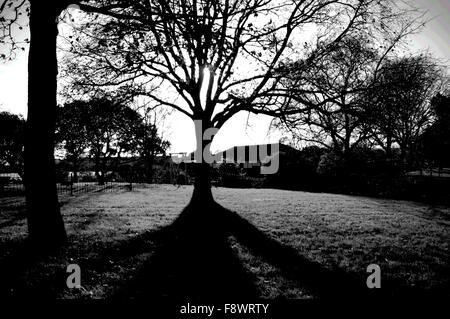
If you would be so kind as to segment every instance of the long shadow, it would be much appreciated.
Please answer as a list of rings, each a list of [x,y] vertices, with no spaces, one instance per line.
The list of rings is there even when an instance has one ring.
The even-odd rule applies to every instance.
[[[248,221],[231,211],[224,210],[225,218],[228,227],[239,242],[249,248],[253,253],[262,257],[270,263],[280,269],[285,277],[298,282],[299,285],[307,289],[319,298],[339,299],[344,298],[366,298],[368,293],[365,279],[355,277],[336,267],[332,269],[327,268],[302,256],[293,248],[283,244],[269,237],[258,229]]]
[[[272,239],[237,214],[215,203],[203,204],[190,202],[173,224],[147,236],[161,243],[158,248],[135,277],[118,291],[114,298],[131,298],[166,297],[183,300],[207,299],[242,298],[246,299],[259,297],[255,283],[255,278],[244,269],[241,262],[231,248],[227,239],[231,235],[250,250],[281,270],[285,277],[296,281],[300,287],[306,288],[319,298],[342,299],[353,299],[368,297],[368,290],[364,279],[354,277],[339,269],[328,269],[299,255],[297,251]]]
[[[155,298],[168,297],[172,300],[222,300],[226,298],[256,298],[258,294],[254,284],[255,278],[245,271],[240,261],[232,250],[227,240],[229,235],[217,212],[217,204],[210,204],[200,207],[193,205],[188,205],[173,224],[147,236],[147,241],[150,237],[157,246],[156,252],[152,255],[135,277],[118,291],[114,298]]]

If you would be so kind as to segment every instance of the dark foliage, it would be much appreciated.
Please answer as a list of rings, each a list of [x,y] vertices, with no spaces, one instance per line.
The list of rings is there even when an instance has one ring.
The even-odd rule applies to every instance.
[[[25,120],[20,116],[5,112],[0,112],[0,165],[8,165],[11,171],[18,173],[23,179],[23,152],[24,140]]]

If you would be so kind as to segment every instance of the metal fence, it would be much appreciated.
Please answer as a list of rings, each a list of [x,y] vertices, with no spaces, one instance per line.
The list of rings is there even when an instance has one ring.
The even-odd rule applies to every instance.
[[[117,176],[117,175],[100,183],[94,177],[86,178],[79,178],[76,182],[71,178],[56,183],[58,196],[73,196],[88,193],[126,191],[132,191],[134,187],[138,184],[146,183],[144,176],[139,174],[132,174],[127,180]],[[16,207],[25,205],[25,187],[19,175],[15,173],[0,173],[0,209],[7,207]],[[231,187],[261,187],[264,183],[265,178],[261,177],[251,177],[241,173],[215,170],[212,174],[212,182],[213,186]],[[180,185],[193,184],[195,178],[188,169],[173,168],[156,171],[151,184],[169,184]]]
[[[58,182],[57,185],[58,194],[64,194],[73,195],[83,193],[95,192],[122,189],[132,190],[133,184],[132,182],[105,181],[104,183],[99,183],[95,181],[83,182],[76,182],[69,181],[65,182]],[[24,194],[25,190],[24,184],[18,175],[14,173],[0,174],[0,196],[19,195]]]
[[[95,181],[79,182],[65,181],[67,182],[60,182],[56,183],[58,195],[62,196],[66,195],[71,196],[87,193],[104,192],[111,192],[121,190],[132,190],[134,185],[132,182],[116,181],[106,181],[101,184]],[[25,202],[25,187],[19,175],[14,173],[0,173],[0,208],[5,207],[14,207],[23,206]]]

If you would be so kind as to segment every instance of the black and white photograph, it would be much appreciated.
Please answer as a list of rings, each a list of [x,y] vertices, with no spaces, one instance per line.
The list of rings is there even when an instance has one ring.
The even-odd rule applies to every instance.
[[[164,318],[277,318],[282,314],[300,318],[303,303],[334,302],[380,305],[408,299],[410,303],[450,299],[450,0],[0,0],[0,302],[40,300],[82,304],[140,302],[155,306]]]

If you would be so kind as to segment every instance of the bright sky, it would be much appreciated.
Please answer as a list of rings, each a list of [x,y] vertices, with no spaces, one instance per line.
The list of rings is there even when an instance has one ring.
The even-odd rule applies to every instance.
[[[417,6],[427,11],[427,17],[432,19],[421,33],[411,37],[411,46],[415,51],[428,50],[435,56],[444,60],[447,65],[450,61],[450,0],[413,0]],[[266,116],[258,116],[239,113],[226,123],[215,138],[212,148],[216,150],[223,150],[234,145],[255,144],[270,142],[277,142],[282,136],[278,133],[274,133],[268,136],[268,129],[271,119]],[[18,114],[26,115],[27,107],[27,51],[19,53],[16,59],[6,64],[0,64],[0,110],[6,110]],[[194,128],[192,121],[180,113],[175,112],[168,121],[167,133],[166,137],[172,143],[171,152],[189,152],[195,149]],[[248,118],[249,126],[245,126]]]

